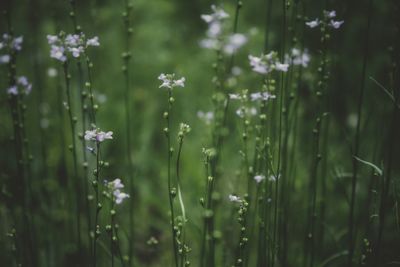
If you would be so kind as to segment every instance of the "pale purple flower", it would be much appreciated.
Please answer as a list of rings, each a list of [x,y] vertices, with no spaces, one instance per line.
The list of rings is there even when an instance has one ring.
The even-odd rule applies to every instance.
[[[247,43],[247,37],[244,35],[239,33],[235,33],[235,34],[230,35],[227,40],[227,42],[224,46],[223,49],[225,53],[230,55],[233,54],[240,48],[245,44]]]
[[[7,89],[7,94],[12,95],[18,95],[18,89],[16,85],[14,85]]]
[[[275,65],[275,69],[279,71],[285,72],[289,71],[288,70],[289,65],[284,63],[276,62]]]
[[[58,42],[59,40],[58,36],[56,35],[47,35],[48,44],[52,45]]]
[[[313,28],[314,28],[320,25],[321,22],[320,22],[318,18],[312,21],[307,22],[305,23],[308,27]]]
[[[276,97],[276,96],[271,94],[268,92],[258,92],[250,94],[250,97],[252,101],[262,100],[266,101],[270,99],[275,99]]]
[[[121,204],[125,198],[129,198],[130,197],[129,194],[124,193],[117,189],[117,190],[114,191],[113,194],[115,198],[115,203],[117,204]]]
[[[86,46],[98,46],[100,45],[99,40],[99,39],[96,35],[95,37],[88,39],[86,43]]]
[[[265,55],[261,55],[260,57],[256,57],[251,55],[248,56],[250,65],[251,66],[253,71],[262,74],[266,74],[271,72],[274,70],[286,72],[288,69],[289,65],[284,63],[279,62],[278,56],[276,52],[273,51]]]
[[[184,87],[185,79],[184,77],[181,78],[176,80],[174,79],[175,75],[176,74],[167,74],[161,73],[158,78],[158,79],[162,81],[162,84],[158,87],[164,87],[169,89],[173,89],[175,87]]]
[[[62,62],[65,62],[66,60],[67,59],[65,54],[64,53],[65,51],[64,47],[55,45],[52,45],[51,48],[50,53],[50,57],[58,60]]]
[[[328,18],[332,18],[336,17],[336,11],[332,10],[333,11],[325,11],[323,12],[325,17]]]
[[[1,55],[0,58],[0,64],[5,64],[9,63],[11,58],[10,56],[6,54],[7,55]]]
[[[345,21],[337,21],[331,20],[329,25],[334,28],[337,29],[339,29],[344,22]]]
[[[88,141],[95,141],[99,143],[100,143],[106,140],[113,139],[113,132],[111,131],[106,132],[102,131],[99,130],[101,129],[92,129],[94,130],[89,130],[85,131],[84,139]]]

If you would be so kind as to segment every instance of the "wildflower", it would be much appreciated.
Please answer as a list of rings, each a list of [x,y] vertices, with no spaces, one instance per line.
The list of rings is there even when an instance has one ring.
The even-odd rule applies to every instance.
[[[99,40],[97,36],[86,40],[86,36],[82,33],[78,34],[70,34],[66,35],[62,33],[58,35],[47,35],[47,39],[48,43],[51,47],[50,52],[50,57],[58,60],[64,63],[67,59],[67,52],[75,58],[79,58],[83,54],[84,54],[89,46],[100,46]]]
[[[261,100],[267,101],[267,100],[271,99],[275,99],[276,97],[276,96],[271,94],[268,92],[258,92],[250,94],[250,97],[252,101]]]
[[[286,72],[287,71],[289,66],[288,64],[279,62],[278,56],[276,52],[273,51],[268,54],[264,55],[263,54],[259,57],[257,57],[250,55],[248,56],[250,65],[251,66],[253,71],[262,74],[266,74],[271,72],[274,70]]]
[[[333,11],[326,11],[324,10],[323,12],[325,17],[328,18],[332,18],[336,17],[336,11],[332,10]]]
[[[344,22],[345,21],[337,21],[331,20],[329,26],[330,26],[336,29],[339,29]]]
[[[121,191],[120,189],[124,188],[124,186],[119,178],[116,178],[116,179],[110,182],[106,182],[107,187],[109,192],[108,192],[110,197],[114,200],[116,204],[121,204],[125,198],[129,198],[130,197],[129,194],[127,194]]]
[[[162,81],[162,83],[159,87],[159,88],[164,87],[169,89],[173,89],[175,87],[184,87],[185,79],[184,77],[181,78],[177,80],[174,80],[175,74],[165,74],[163,73],[159,75],[158,79]]]
[[[254,180],[258,183],[263,182],[261,181],[265,180],[265,176],[263,175],[256,175],[255,177],[254,175]]]
[[[64,55],[65,50],[64,47],[60,46],[53,45],[51,46],[50,57],[58,60],[62,62],[65,62],[67,58],[65,54]]]
[[[87,40],[86,45],[87,46],[98,46],[100,45],[99,40],[100,39],[96,36],[92,38]]]
[[[30,94],[30,93],[32,89],[32,84],[29,83],[27,78],[25,76],[21,76],[16,78],[16,84],[13,85],[7,89],[7,93],[10,95],[17,95],[21,93],[25,94],[26,95]]]
[[[320,22],[318,18],[312,21],[307,22],[305,23],[308,27],[313,28],[314,28],[320,25],[321,22]]]
[[[309,63],[310,59],[310,56],[307,49],[304,49],[304,51],[300,51],[299,49],[295,48],[293,48],[290,55],[287,54],[285,57],[285,63],[290,64],[296,65],[300,65],[303,67],[307,67]]]
[[[95,141],[98,143],[100,143],[108,139],[113,139],[112,134],[113,136],[113,132],[112,131],[104,132],[97,128],[98,129],[89,130],[85,131],[84,139],[88,141]]]
[[[228,196],[229,200],[229,201],[233,202],[240,203],[242,202],[241,198],[236,195],[232,194],[231,194]]]
[[[125,198],[129,198],[130,196],[130,195],[120,191],[121,190],[115,190],[113,194],[114,194],[116,204],[121,204],[122,202]]]
[[[0,56],[0,64],[4,64],[9,63],[11,59],[11,55],[13,51],[19,51],[22,49],[23,37],[24,36],[21,36],[14,38],[10,35],[6,33],[4,33],[1,40],[0,41],[0,50],[5,49],[7,54],[1,55]]]
[[[225,53],[230,55],[233,54],[241,47],[246,43],[247,43],[247,37],[244,35],[239,33],[235,33],[235,34],[229,36],[227,40],[227,42],[223,48],[223,49]]]
[[[274,182],[280,178],[280,175],[274,176],[276,175],[270,175],[268,179],[270,182]]]
[[[289,71],[288,70],[289,65],[284,63],[279,63],[278,61],[275,65],[275,69],[279,71],[285,72]]]
[[[244,118],[246,116],[252,116],[257,115],[257,109],[253,107],[247,108],[249,107],[243,107],[239,108],[236,112],[236,113],[239,117]]]
[[[178,133],[178,137],[181,139],[191,131],[191,127],[187,124],[183,123],[180,123],[180,129]]]
[[[7,93],[10,95],[18,95],[18,90],[16,85],[14,85],[7,89]]]
[[[4,64],[9,63],[11,58],[10,57],[10,56],[6,54],[7,55],[1,55],[0,58],[0,64]]]

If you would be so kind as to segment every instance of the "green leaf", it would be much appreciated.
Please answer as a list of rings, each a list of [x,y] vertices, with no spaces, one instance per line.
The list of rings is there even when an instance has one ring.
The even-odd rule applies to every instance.
[[[379,176],[382,176],[383,172],[381,169],[374,164],[370,162],[363,160],[355,156],[354,157],[355,159],[360,162],[371,167],[377,172]]]

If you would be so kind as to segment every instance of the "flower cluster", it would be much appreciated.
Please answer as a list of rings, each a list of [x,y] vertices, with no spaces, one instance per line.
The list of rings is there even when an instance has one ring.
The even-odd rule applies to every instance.
[[[180,123],[180,129],[178,133],[179,138],[183,138],[186,135],[191,131],[191,127],[187,124],[183,123]]]
[[[106,180],[106,185],[108,190],[107,195],[117,204],[121,204],[125,198],[129,198],[131,196],[130,195],[121,191],[122,188],[124,188],[124,186],[119,178],[116,178],[116,179],[110,182],[107,182]]]
[[[225,12],[222,8],[212,5],[211,8],[214,13],[201,15],[201,18],[208,24],[208,28],[206,34],[206,38],[200,41],[200,46],[204,48],[217,50],[218,49],[222,49],[224,53],[230,55],[236,53],[238,49],[247,43],[247,38],[244,34],[236,33],[232,34],[223,38],[223,21],[228,18],[229,18],[229,14]]]
[[[6,50],[6,54],[0,55],[0,64],[6,64],[10,62],[11,58],[10,54],[13,52],[22,50],[23,36],[21,36],[14,38],[10,35],[6,33],[5,32],[2,36],[0,43],[0,51],[4,49]]]
[[[108,139],[113,139],[113,132],[111,131],[106,132],[102,131],[100,131],[100,129],[96,128],[98,129],[89,130],[85,131],[84,139],[88,141],[94,141],[100,143]]]
[[[16,83],[12,86],[7,89],[7,94],[12,95],[26,94],[25,95],[31,94],[30,93],[32,89],[32,84],[28,82],[28,80],[25,76],[21,76],[16,79]]]
[[[66,35],[62,32],[58,35],[47,35],[48,44],[51,46],[50,57],[65,63],[68,53],[72,55],[74,58],[78,58],[85,53],[87,48],[91,46],[98,46],[100,45],[98,37],[94,37],[87,40],[83,33],[77,34],[70,34]]]
[[[290,54],[286,54],[285,57],[285,63],[291,65],[289,64],[296,65],[300,65],[303,67],[307,67],[310,61],[310,56],[307,49],[304,49],[302,52],[301,50],[297,48],[293,48]]]
[[[159,75],[158,79],[162,81],[162,84],[158,87],[164,87],[169,89],[173,89],[175,87],[184,87],[185,79],[183,76],[182,78],[175,80],[174,77],[175,79],[175,74],[165,74],[163,73]]]
[[[288,70],[289,64],[279,62],[278,55],[276,52],[273,51],[265,55],[262,54],[260,57],[256,57],[251,55],[248,56],[250,62],[250,66],[251,66],[253,71],[262,74],[267,74],[275,70],[285,72],[289,71]]]
[[[324,9],[323,14],[323,19],[316,18],[315,20],[311,21],[309,21],[305,23],[308,27],[313,28],[317,27],[321,25],[330,27],[336,29],[340,28],[344,21],[335,21],[334,19],[336,16],[336,11],[325,11]]]

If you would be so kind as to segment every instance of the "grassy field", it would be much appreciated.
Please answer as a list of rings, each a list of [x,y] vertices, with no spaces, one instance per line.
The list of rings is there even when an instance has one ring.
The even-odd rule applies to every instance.
[[[400,1],[276,0],[239,1],[129,0],[112,1],[98,0],[77,1],[73,0],[1,0],[0,8],[0,266],[108,266],[291,267],[364,266],[379,267],[400,265],[400,141],[400,37]]]

